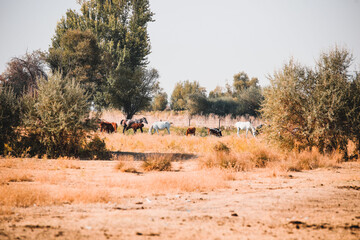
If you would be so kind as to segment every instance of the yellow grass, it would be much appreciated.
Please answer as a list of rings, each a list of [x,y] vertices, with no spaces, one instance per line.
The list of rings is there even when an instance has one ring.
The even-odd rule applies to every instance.
[[[0,158],[0,206],[9,206],[26,207],[34,205],[49,205],[69,203],[77,203],[120,202],[129,197],[144,197],[198,191],[211,191],[217,189],[228,188],[232,181],[247,177],[245,172],[257,168],[262,168],[267,176],[274,177],[283,175],[290,171],[299,171],[315,169],[321,167],[334,167],[340,162],[340,154],[324,155],[320,154],[316,149],[299,153],[293,152],[284,152],[276,147],[267,144],[261,137],[253,138],[238,137],[234,134],[220,138],[212,136],[211,137],[167,135],[150,135],[146,133],[132,136],[126,136],[121,133],[111,134],[101,134],[110,150],[123,153],[120,155],[114,155],[114,162],[104,161],[82,161],[66,158],[57,160],[20,158]],[[197,159],[187,160],[174,162],[170,153],[192,154]],[[195,166],[191,169],[183,169],[181,161],[192,161]],[[145,166],[141,160],[133,157],[140,153],[145,155],[147,160]],[[168,167],[159,169],[164,171],[158,172],[159,163]],[[146,155],[146,153],[157,153],[157,155]],[[5,207],[0,211],[7,211]]]

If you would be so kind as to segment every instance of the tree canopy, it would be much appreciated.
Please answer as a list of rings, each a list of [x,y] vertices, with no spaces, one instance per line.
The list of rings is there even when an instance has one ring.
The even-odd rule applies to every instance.
[[[198,94],[202,96],[206,97],[206,92],[205,88],[201,87],[199,83],[200,82],[195,81],[191,82],[189,80],[185,81],[177,82],[172,93],[171,98],[171,108],[176,111],[189,109],[189,97],[194,94]]]
[[[12,88],[13,93],[17,96],[21,96],[25,91],[25,93],[32,89],[37,88],[37,83],[36,79],[40,77],[48,78],[45,72],[45,66],[44,55],[40,50],[29,53],[27,52],[24,56],[12,58],[7,67],[4,73],[3,72],[0,79],[2,85],[6,85]]]
[[[317,62],[315,69],[303,66],[291,60],[286,64],[270,78],[271,85],[265,92],[265,99],[262,108],[263,117],[271,124],[269,131],[269,137],[284,146],[292,148],[296,147],[301,149],[316,146],[323,152],[329,152],[339,149],[343,152],[346,158],[347,151],[346,149],[348,140],[355,137],[358,142],[358,137],[351,134],[354,128],[359,125],[359,121],[357,117],[359,112],[359,98],[358,77],[349,74],[349,67],[354,59],[348,50],[335,47],[335,48],[322,54]]]
[[[132,117],[136,112],[142,110],[149,105],[157,85],[157,74],[150,74],[155,71],[146,69],[148,62],[147,57],[151,51],[150,41],[147,31],[147,24],[153,21],[153,17],[148,0],[114,0],[110,1],[98,0],[81,1],[81,14],[69,9],[57,25],[51,48],[49,49],[50,55],[49,60],[54,70],[61,70],[68,74],[72,74],[82,81],[93,96],[97,105],[104,107],[112,106],[123,111],[128,117]],[[148,86],[148,78],[151,75],[153,87]],[[120,87],[119,83],[126,83]],[[141,90],[133,88],[143,87]]]

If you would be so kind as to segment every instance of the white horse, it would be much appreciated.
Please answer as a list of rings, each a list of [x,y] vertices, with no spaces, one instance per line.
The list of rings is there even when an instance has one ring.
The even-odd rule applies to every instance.
[[[166,128],[169,134],[170,134],[170,129],[169,131],[171,123],[166,121],[165,122],[159,121],[161,122],[154,122],[150,128],[149,130],[149,134],[152,134],[154,128],[154,132],[156,131],[159,135],[159,131],[157,130],[161,130]]]
[[[237,134],[239,137],[239,133],[240,129],[242,130],[246,130],[246,138],[249,130],[250,129],[254,138],[255,136],[255,129],[249,121],[245,122],[237,122],[236,121],[235,126],[237,129]]]

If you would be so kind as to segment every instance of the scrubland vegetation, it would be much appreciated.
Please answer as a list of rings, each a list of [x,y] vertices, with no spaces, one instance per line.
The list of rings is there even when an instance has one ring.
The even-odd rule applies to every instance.
[[[307,230],[294,233],[294,229],[326,229],[314,235],[320,238],[356,239],[359,232],[359,191],[360,115],[360,73],[348,71],[355,58],[348,50],[337,46],[321,54],[314,68],[304,66],[292,59],[268,78],[271,86],[261,87],[256,77],[251,78],[243,71],[235,74],[232,83],[217,87],[208,94],[198,82],[185,80],[176,83],[169,102],[158,81],[158,70],[147,68],[150,43],[146,25],[154,19],[148,1],[91,1],[81,1],[81,14],[69,10],[58,24],[48,52],[26,53],[22,58],[13,58],[0,78],[0,238],[21,239],[25,233],[35,239],[48,239],[62,237],[69,239],[92,238],[131,238],[137,236],[189,239],[227,238],[234,239],[244,233],[259,239],[275,235],[309,239]],[[119,125],[121,119],[130,119],[145,115],[149,122],[144,133],[128,131],[123,135],[121,125],[116,133],[99,132],[99,123],[113,122]],[[244,131],[239,138],[233,124],[238,121],[251,121],[254,127],[262,124],[260,135],[245,137]],[[166,132],[150,135],[147,131],[152,123],[160,120],[172,122],[171,135]],[[222,129],[222,137],[209,136],[205,127]],[[131,231],[139,226],[153,231],[146,234],[139,231],[123,234],[123,229]],[[188,126],[196,126],[196,136],[184,136]],[[194,226],[205,226],[206,233],[192,230]],[[48,225],[39,225],[38,211],[42,221],[49,221]],[[86,218],[90,215],[92,227],[83,222]],[[78,220],[82,223],[81,229],[74,230]],[[59,226],[58,218],[67,220]],[[178,235],[173,234],[184,227],[184,231]],[[86,235],[94,227],[93,236]],[[50,73],[45,72],[45,65],[49,67]]]

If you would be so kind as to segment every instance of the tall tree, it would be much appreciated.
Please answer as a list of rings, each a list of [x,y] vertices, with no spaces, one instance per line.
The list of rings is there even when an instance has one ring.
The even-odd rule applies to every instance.
[[[147,24],[153,20],[153,14],[150,9],[149,0],[86,0],[80,1],[82,5],[80,14],[70,10],[65,15],[59,22],[56,29],[55,35],[52,41],[52,48],[57,49],[61,47],[62,39],[68,30],[73,29],[79,29],[83,31],[89,30],[96,36],[97,42],[101,50],[101,59],[104,71],[103,78],[107,80],[103,90],[107,89],[103,96],[99,96],[98,100],[104,107],[111,105],[123,111],[128,117],[135,115],[134,110],[138,111],[149,105],[152,96],[155,93],[147,90],[154,88],[147,88],[141,90],[133,89],[134,87],[147,85],[147,77],[139,77],[140,75],[147,76],[149,72],[154,71],[145,69],[148,63],[147,57],[151,51],[150,40],[147,31]],[[128,83],[120,87],[117,83],[126,81]],[[134,99],[141,99],[141,102],[133,102]],[[129,93],[138,94],[130,97]],[[120,88],[114,90],[114,85]],[[118,74],[125,74],[121,76]]]
[[[105,82],[104,81],[102,73],[103,69],[101,65],[101,52],[98,46],[96,38],[94,34],[88,30],[84,31],[76,30],[68,30],[63,35],[59,43],[57,48],[51,47],[47,58],[47,60],[53,72],[61,71],[63,77],[68,76],[70,79],[75,78],[90,95],[89,101],[95,100],[93,96],[97,94]]]
[[[125,114],[127,119],[131,119],[137,112],[144,109],[149,106],[154,95],[157,91],[159,87],[157,79],[158,79],[158,73],[155,69],[147,70],[143,68],[139,68],[134,71],[130,69],[124,67],[116,71],[109,79],[109,90],[108,88],[109,98],[112,106],[119,109],[122,109]]]
[[[259,87],[258,84],[258,78],[254,77],[250,79],[246,73],[244,72],[239,72],[233,76],[233,83],[234,95],[239,94],[244,90],[250,87]]]
[[[7,85],[13,89],[14,94],[18,96],[23,94],[24,90],[26,93],[29,89],[33,89],[37,87],[36,78],[42,77],[47,78],[45,71],[45,64],[44,57],[42,52],[38,50],[31,53],[27,53],[21,57],[16,57],[12,58],[8,65],[4,73],[2,73],[1,80],[1,84]]]
[[[68,29],[79,29],[83,31],[88,29],[94,33],[97,38],[99,45],[103,49],[105,54],[104,58],[110,58],[111,65],[107,66],[109,71],[117,69],[121,67],[126,67],[134,70],[140,66],[145,66],[147,63],[147,57],[150,53],[150,40],[147,31],[147,23],[153,21],[153,13],[151,12],[148,0],[113,0],[109,1],[101,0],[91,0],[87,1],[82,1],[81,14],[78,14],[71,9],[66,13],[66,17],[63,17],[58,24],[56,30],[55,35],[52,42],[53,48],[57,48],[60,44],[62,37]]]

